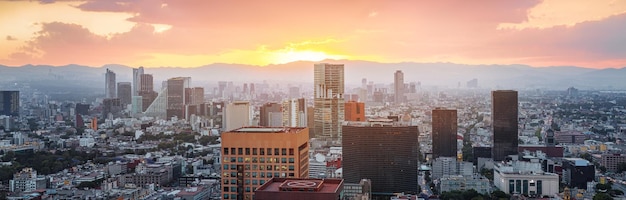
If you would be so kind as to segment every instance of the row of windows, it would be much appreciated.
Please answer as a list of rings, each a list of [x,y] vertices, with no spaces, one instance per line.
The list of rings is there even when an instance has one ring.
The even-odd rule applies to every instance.
[[[279,177],[283,178],[288,177],[295,177],[295,173],[265,173],[266,178],[261,177],[261,179],[245,179],[244,182],[245,185],[262,185],[268,180],[274,177]],[[228,179],[227,177],[223,177],[222,180],[224,186],[229,185],[237,185],[237,179]]]
[[[270,171],[274,170],[275,171],[285,171],[289,170],[290,171],[294,171],[295,169],[294,165],[245,165],[244,168],[244,170],[252,170],[254,171],[259,170],[263,171],[265,170]],[[237,169],[237,165],[232,165],[224,164],[223,167],[224,170],[235,170]]]
[[[233,172],[224,172],[223,175],[223,177],[236,177],[244,175],[242,176],[249,178],[249,177],[256,178],[258,177],[265,178],[267,173],[267,177],[270,178],[272,177],[272,172],[247,172],[243,173]],[[282,171],[287,171],[288,168],[289,170],[290,171],[294,171],[293,168],[293,166],[289,166],[289,168],[285,167],[287,166],[282,166],[280,170],[281,170]],[[290,176],[293,176],[294,173],[289,173]],[[279,170],[275,170],[275,171],[279,171]],[[277,167],[279,166],[274,166]],[[279,173],[274,173],[277,174]]]
[[[224,188],[223,186],[223,191],[226,192],[237,192],[237,188],[236,186],[232,187],[225,186]],[[258,187],[246,187],[245,189],[245,193],[246,192],[256,191],[256,188]]]
[[[237,199],[237,194],[223,194],[223,199]],[[254,199],[254,195],[252,195],[246,194],[244,198],[244,200],[250,200]]]
[[[288,148],[223,148],[223,155],[276,155],[294,155],[294,149],[292,148],[286,149]]]
[[[242,163],[279,163],[280,160],[280,163],[294,163],[295,161],[296,160],[292,157],[288,158],[275,158],[267,157],[269,158],[263,157],[223,157],[223,163],[237,163],[235,162]]]

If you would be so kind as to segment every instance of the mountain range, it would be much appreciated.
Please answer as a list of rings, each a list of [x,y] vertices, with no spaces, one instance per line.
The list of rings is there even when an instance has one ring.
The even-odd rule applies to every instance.
[[[192,85],[214,85],[219,81],[232,81],[236,83],[251,82],[281,82],[301,84],[313,84],[313,63],[338,63],[345,64],[345,81],[347,86],[359,86],[363,78],[378,84],[392,84],[396,70],[403,70],[405,83],[418,82],[424,87],[432,86],[454,88],[459,86],[464,87],[467,81],[478,78],[479,87],[494,89],[552,89],[563,90],[569,87],[575,87],[581,89],[626,89],[626,67],[618,69],[594,69],[571,66],[533,67],[526,65],[470,65],[450,63],[418,63],[412,62],[390,63],[383,63],[353,60],[327,60],[318,62],[302,61],[264,66],[218,63],[192,68],[168,67],[145,68],[145,73],[154,75],[155,88],[159,88],[159,82],[171,77],[184,76],[192,77]],[[70,64],[63,66],[35,65],[27,65],[16,67],[12,67],[0,65],[0,83],[25,82],[36,82],[44,84],[57,84],[80,87],[104,88],[104,75],[106,67],[117,73],[117,81],[132,81],[132,67],[123,65],[112,64],[96,67]]]

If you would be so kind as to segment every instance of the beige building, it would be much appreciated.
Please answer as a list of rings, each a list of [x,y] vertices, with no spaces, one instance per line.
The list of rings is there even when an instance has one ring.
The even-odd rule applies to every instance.
[[[221,187],[222,191],[222,199],[238,199],[238,197],[249,200],[254,199],[254,191],[259,187],[274,177],[286,178],[304,178],[308,177],[309,146],[308,142],[309,138],[308,128],[282,127],[244,127],[222,133],[222,164],[223,170]]]
[[[226,105],[224,115],[224,131],[228,131],[251,125],[251,110],[250,103],[246,101],[240,101],[236,102],[230,103]]]
[[[522,194],[530,196],[535,196],[539,197],[546,196],[555,197],[559,192],[559,176],[553,173],[549,173],[541,171],[540,163],[531,163],[518,161],[511,163],[499,163],[494,166],[494,185],[502,191],[508,194]]]
[[[345,118],[344,107],[344,64],[336,64],[320,63],[314,65],[314,128],[316,132],[313,135],[313,137],[327,138],[333,141],[341,141],[341,125]]]

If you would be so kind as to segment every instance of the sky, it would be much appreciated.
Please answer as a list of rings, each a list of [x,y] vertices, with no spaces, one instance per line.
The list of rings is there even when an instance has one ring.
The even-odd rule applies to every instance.
[[[525,0],[521,1],[479,0],[474,1],[450,0],[427,1],[421,0],[370,1],[366,0],[326,0],[304,1],[282,0],[245,1],[203,0],[146,0],[32,1],[0,0],[0,64],[14,66],[30,64],[43,65],[60,65],[75,64],[97,66],[116,63],[131,66],[159,67],[163,66],[196,67],[214,63],[231,63],[264,66],[301,60],[316,61],[327,59],[361,60],[390,63],[405,62],[447,62],[463,64],[525,64],[533,66],[576,66],[592,68],[626,68],[626,0]]]

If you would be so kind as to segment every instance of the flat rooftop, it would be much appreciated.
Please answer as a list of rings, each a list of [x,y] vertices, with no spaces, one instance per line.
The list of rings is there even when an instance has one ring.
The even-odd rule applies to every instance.
[[[244,127],[229,131],[227,132],[229,133],[297,133],[305,129],[305,127]]]
[[[257,192],[302,192],[325,193],[337,193],[341,188],[343,184],[343,179],[314,179],[292,178],[272,178],[272,179],[257,189]]]

